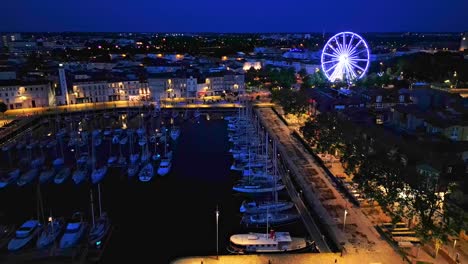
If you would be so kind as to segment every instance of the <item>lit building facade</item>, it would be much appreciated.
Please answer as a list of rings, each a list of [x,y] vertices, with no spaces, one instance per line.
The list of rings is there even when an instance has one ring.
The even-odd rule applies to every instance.
[[[37,83],[32,83],[28,84],[24,83],[4,82],[6,83],[0,83],[0,102],[3,102],[7,105],[8,109],[20,109],[25,108],[46,107],[54,105],[54,95],[51,89],[51,86],[49,82]]]

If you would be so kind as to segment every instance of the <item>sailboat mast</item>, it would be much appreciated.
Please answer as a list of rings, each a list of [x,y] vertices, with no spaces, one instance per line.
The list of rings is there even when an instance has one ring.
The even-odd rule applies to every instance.
[[[93,228],[95,225],[94,208],[93,192],[91,188],[90,189],[90,203],[91,207],[92,223]]]
[[[101,192],[100,183],[98,183],[98,195],[99,211],[99,216],[103,215],[102,214],[101,198]]]

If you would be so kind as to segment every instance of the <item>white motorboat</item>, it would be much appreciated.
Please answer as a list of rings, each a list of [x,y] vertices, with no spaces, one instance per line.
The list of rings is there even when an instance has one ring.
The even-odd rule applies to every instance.
[[[99,182],[103,179],[107,172],[107,167],[108,166],[104,165],[102,167],[94,169],[92,172],[91,177],[92,183],[95,184]]]
[[[39,182],[42,184],[47,182],[55,176],[56,172],[57,172],[55,168],[50,168],[42,171],[39,176]]]
[[[139,173],[139,180],[143,182],[147,182],[151,180],[154,176],[154,168],[151,162],[148,162],[142,167]]]
[[[37,241],[36,242],[36,246],[38,249],[42,249],[47,247],[51,245],[57,240],[59,236],[62,232],[65,226],[65,221],[61,218],[53,219],[51,218],[47,225],[44,227],[39,236]]]
[[[162,159],[157,170],[158,175],[163,176],[167,175],[169,172],[171,168],[171,159],[165,158],[163,159]]]
[[[264,213],[268,211],[271,212],[276,212],[288,210],[294,207],[294,203],[289,201],[250,201],[244,200],[241,205],[240,207],[240,211],[241,213],[252,214]]]
[[[82,217],[81,213],[77,212],[76,212],[67,224],[64,232],[61,238],[59,243],[59,247],[62,249],[70,248],[76,246],[81,239],[83,237],[85,233],[86,227],[87,226]]]
[[[64,167],[58,171],[54,178],[54,182],[57,184],[61,184],[71,175],[71,171],[70,168],[66,167]]]
[[[20,169],[16,168],[18,169],[14,169],[7,173],[7,175],[0,178],[0,188],[3,188],[10,184],[14,182],[16,182],[20,175]]]
[[[272,230],[270,233],[257,233],[235,234],[230,237],[230,244],[228,250],[233,253],[243,254],[254,253],[284,253],[298,251],[304,251],[312,247],[313,243],[305,238],[301,237],[291,237],[290,232],[276,232]]]
[[[103,212],[96,222],[91,228],[89,232],[88,241],[89,245],[98,247],[102,244],[102,239],[107,235],[109,231],[111,226],[110,219],[107,214],[106,212]]]
[[[35,168],[34,168],[32,169],[31,169],[22,174],[17,181],[17,185],[19,186],[23,186],[33,181],[39,174],[39,169]]]
[[[29,220],[25,222],[16,230],[15,235],[9,242],[8,245],[8,250],[11,251],[15,251],[19,250],[23,248],[33,240],[39,233],[41,229],[41,228],[40,224],[38,220]]]

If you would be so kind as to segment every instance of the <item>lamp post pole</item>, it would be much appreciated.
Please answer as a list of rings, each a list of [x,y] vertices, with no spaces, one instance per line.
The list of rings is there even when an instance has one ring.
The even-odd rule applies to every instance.
[[[216,259],[219,259],[218,248],[218,224],[219,214],[218,205],[216,208]]]
[[[349,212],[345,209],[344,213],[343,228],[343,233],[345,231],[346,217],[348,213]]]

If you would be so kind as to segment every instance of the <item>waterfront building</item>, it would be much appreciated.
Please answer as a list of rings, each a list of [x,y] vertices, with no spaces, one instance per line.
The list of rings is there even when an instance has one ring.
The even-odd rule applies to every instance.
[[[49,81],[33,82],[24,82],[16,80],[5,80],[0,82],[0,102],[3,102],[7,105],[8,109],[17,109],[26,108],[43,107],[52,106],[55,100],[54,95],[51,89],[51,85]]]

